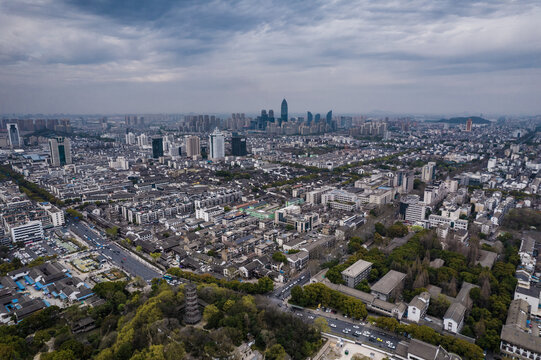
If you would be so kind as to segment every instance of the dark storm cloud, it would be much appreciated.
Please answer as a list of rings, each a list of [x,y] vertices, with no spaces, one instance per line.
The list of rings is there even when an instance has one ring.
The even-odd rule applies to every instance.
[[[524,93],[509,110],[526,109],[540,111],[539,104],[530,101],[532,92],[539,93],[534,80],[540,80],[541,50],[537,24],[541,21],[541,6],[538,1],[437,1],[421,0],[399,1],[344,1],[230,0],[199,1],[137,0],[0,0],[0,82],[19,90],[0,101],[3,110],[34,109],[38,111],[200,111],[211,110],[230,111],[244,107],[248,111],[264,106],[263,101],[297,92],[305,108],[320,103],[323,92],[330,107],[335,104],[345,111],[389,107],[394,111],[409,110],[413,102],[399,91],[408,91],[408,96],[418,88],[426,89],[435,98],[427,103],[441,104],[437,96],[454,87],[463,87],[469,80],[480,101],[479,108],[484,110],[499,100],[483,90],[497,82],[501,87]],[[74,88],[90,101],[83,103],[63,100]],[[41,89],[58,97],[41,97],[24,89]],[[447,109],[435,104],[433,110],[449,110],[462,105],[459,97]],[[122,92],[122,96],[101,96],[106,89]],[[163,95],[157,98],[141,95],[146,91]],[[471,104],[471,95],[463,103]]]

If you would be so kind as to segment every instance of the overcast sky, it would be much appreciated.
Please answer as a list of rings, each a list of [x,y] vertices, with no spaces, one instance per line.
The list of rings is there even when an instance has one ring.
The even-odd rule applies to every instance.
[[[253,112],[263,108],[278,111],[282,98],[287,97],[290,112],[325,111],[360,113],[376,110],[422,113],[541,113],[541,1],[402,0],[346,1],[284,0],[270,1],[242,0],[191,1],[145,0],[0,0],[0,113],[60,113]]]

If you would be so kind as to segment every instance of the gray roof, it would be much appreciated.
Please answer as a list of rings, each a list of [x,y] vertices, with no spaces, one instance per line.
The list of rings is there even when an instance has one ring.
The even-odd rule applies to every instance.
[[[451,319],[457,323],[457,325],[461,323],[464,317],[466,310],[465,306],[460,303],[456,302],[452,304],[451,304],[446,312],[444,316],[444,319]]]
[[[408,353],[422,359],[435,359],[438,352],[438,347],[421,341],[414,338],[410,343],[408,350]]]
[[[533,286],[528,289],[521,286],[516,286],[515,292],[521,294],[533,297],[539,298],[541,290],[541,288],[536,287]]]
[[[461,304],[466,305],[470,302],[469,293],[471,289],[478,286],[467,282],[463,282],[461,289],[456,297],[456,301],[460,302]]]
[[[429,304],[430,294],[427,292],[423,292],[412,299],[408,306],[412,306],[417,308],[420,309],[425,309]]]
[[[372,263],[364,260],[359,260],[347,268],[343,271],[342,270],[342,275],[345,275],[351,277],[355,277],[366,270],[367,269],[372,266]]]
[[[525,349],[528,349],[537,353],[541,353],[541,338],[522,330],[519,326],[515,325],[504,325],[502,329],[501,336],[502,341],[504,341],[518,346]]]
[[[394,270],[390,270],[388,273],[379,280],[371,287],[371,291],[372,291],[384,294],[388,294],[392,292],[396,287],[399,284],[403,281],[406,276],[406,274]]]
[[[529,307],[529,303],[522,299],[517,299],[512,301],[511,302],[508,311],[508,317],[507,315],[506,325],[516,325],[525,328],[526,326],[526,321],[528,317]]]

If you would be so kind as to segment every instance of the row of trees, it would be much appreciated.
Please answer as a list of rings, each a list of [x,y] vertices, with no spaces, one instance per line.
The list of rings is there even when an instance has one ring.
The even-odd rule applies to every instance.
[[[292,288],[290,302],[297,305],[305,307],[316,307],[320,305],[338,310],[353,318],[360,319],[367,317],[367,312],[365,304],[360,300],[350,296],[345,295],[335,290],[333,290],[321,283],[314,283],[304,287],[296,286]]]
[[[65,204],[63,202],[47,191],[36,184],[26,180],[23,175],[18,173],[12,169],[10,165],[0,165],[0,175],[2,178],[11,180],[18,185],[20,190],[26,194],[30,199],[40,202],[49,202],[58,206],[62,206]]]

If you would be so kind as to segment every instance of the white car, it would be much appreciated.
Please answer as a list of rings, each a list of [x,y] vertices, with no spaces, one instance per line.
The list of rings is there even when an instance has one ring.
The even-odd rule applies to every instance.
[[[308,316],[309,319],[314,319],[314,316],[310,316],[312,315]]]
[[[359,329],[359,326],[355,325],[351,326],[356,329]]]
[[[341,331],[345,334],[348,334],[350,332],[346,329],[345,329]]]
[[[337,326],[334,324],[330,324],[330,325],[332,328],[336,328]]]

